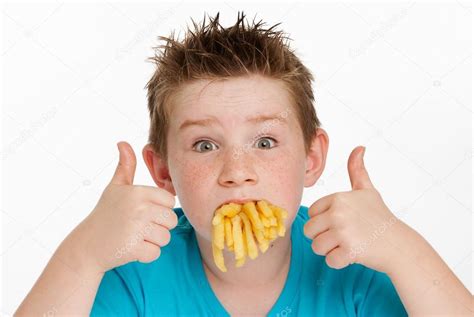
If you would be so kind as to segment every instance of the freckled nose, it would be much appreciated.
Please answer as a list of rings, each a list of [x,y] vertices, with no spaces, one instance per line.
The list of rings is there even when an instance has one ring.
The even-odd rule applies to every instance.
[[[247,159],[243,156],[239,157],[240,158],[230,157],[226,158],[223,164],[222,171],[219,176],[219,185],[229,187],[242,185],[246,183],[252,185],[257,183],[258,179],[257,175],[253,167],[252,162]]]

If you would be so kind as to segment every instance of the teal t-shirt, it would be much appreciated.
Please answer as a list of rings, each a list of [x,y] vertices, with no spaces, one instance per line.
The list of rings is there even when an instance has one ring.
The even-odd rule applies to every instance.
[[[183,213],[182,208],[173,208],[179,217],[178,224],[171,232],[171,242],[162,248],[160,258],[150,263],[132,262],[106,272],[99,287],[90,316],[230,316],[218,299],[209,284],[202,265],[200,252],[193,228]],[[289,271],[283,290],[267,316],[283,317],[300,316],[408,316],[391,281],[387,275],[358,264],[353,264],[339,270],[330,268],[325,262],[325,258],[314,253],[311,248],[311,240],[303,235],[303,225],[308,219],[308,207],[300,206],[291,231],[292,252]]]

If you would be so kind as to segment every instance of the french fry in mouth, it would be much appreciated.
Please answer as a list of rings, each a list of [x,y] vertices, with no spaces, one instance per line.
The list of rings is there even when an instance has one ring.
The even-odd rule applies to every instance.
[[[283,237],[286,231],[284,219],[288,216],[287,210],[271,204],[264,200],[256,202],[248,202],[242,205],[241,204],[231,203],[224,205],[217,209],[212,220],[212,248],[215,265],[223,272],[227,271],[224,261],[223,250],[225,247],[235,255],[235,267],[241,267],[245,262],[247,257],[254,259],[258,256],[259,252],[264,253],[268,250],[270,243],[279,236]]]

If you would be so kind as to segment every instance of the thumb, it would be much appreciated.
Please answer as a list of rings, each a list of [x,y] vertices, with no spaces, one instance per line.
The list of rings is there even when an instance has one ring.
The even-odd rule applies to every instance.
[[[361,189],[374,188],[367,171],[365,167],[363,158],[365,153],[365,147],[359,146],[354,149],[351,153],[348,160],[348,168],[349,176],[351,184],[353,190]]]
[[[132,147],[126,142],[122,141],[123,142],[116,143],[120,154],[118,164],[114,175],[111,181],[111,184],[124,185],[132,185],[133,183],[135,173],[136,169],[136,157]]]

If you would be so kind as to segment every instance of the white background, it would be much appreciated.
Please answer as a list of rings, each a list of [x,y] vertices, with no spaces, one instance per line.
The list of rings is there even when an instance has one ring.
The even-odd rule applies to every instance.
[[[32,286],[56,248],[69,232],[91,211],[112,175],[118,160],[117,141],[126,140],[133,146],[139,160],[135,183],[155,186],[141,158],[141,150],[146,142],[149,123],[144,86],[152,74],[154,65],[144,60],[153,54],[151,47],[162,43],[157,40],[158,35],[168,36],[173,29],[181,36],[190,20],[201,21],[205,12],[212,16],[221,11],[221,24],[228,27],[235,22],[238,10],[244,10],[248,19],[264,20],[268,26],[281,22],[280,27],[293,39],[292,46],[316,77],[315,88],[317,112],[330,138],[330,144],[326,169],[318,183],[305,191],[302,204],[307,206],[327,194],[351,189],[346,166],[350,150],[359,145],[367,146],[365,161],[372,180],[393,212],[423,235],[439,253],[465,285],[472,291],[472,160],[473,148],[471,139],[472,101],[471,3],[454,1],[436,4],[409,2],[387,5],[319,3],[239,4],[230,2],[217,4],[120,4],[116,3],[88,4],[55,3],[31,5],[8,4],[2,8],[3,30],[3,98],[1,159],[3,167],[2,240],[1,248],[3,299],[0,309],[3,315],[11,315]]]

